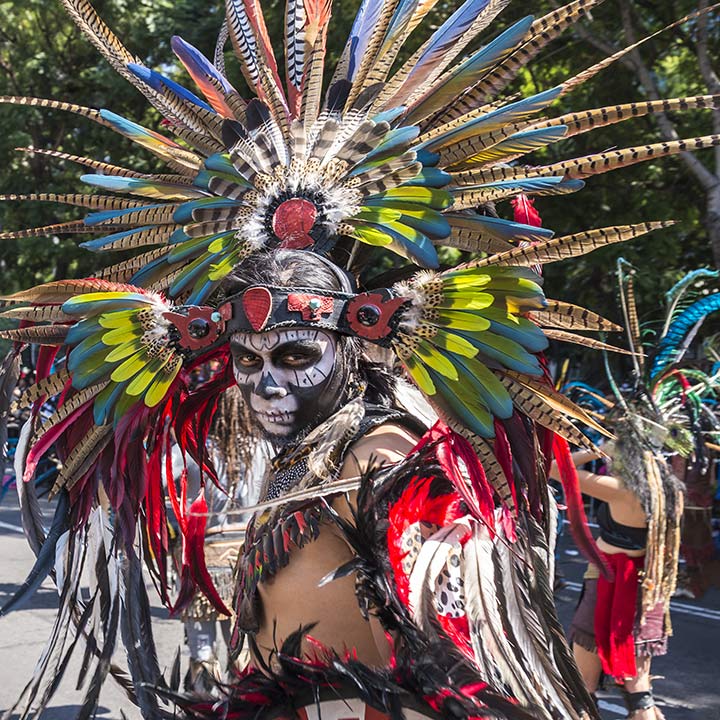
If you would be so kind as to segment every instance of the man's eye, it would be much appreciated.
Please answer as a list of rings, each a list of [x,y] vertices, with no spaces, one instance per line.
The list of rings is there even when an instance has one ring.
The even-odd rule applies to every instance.
[[[317,358],[315,353],[289,353],[282,356],[281,363],[290,367],[303,367],[316,362]]]
[[[259,358],[255,355],[251,353],[240,353],[235,355],[235,361],[237,365],[246,368],[253,368],[258,366],[259,362]]]

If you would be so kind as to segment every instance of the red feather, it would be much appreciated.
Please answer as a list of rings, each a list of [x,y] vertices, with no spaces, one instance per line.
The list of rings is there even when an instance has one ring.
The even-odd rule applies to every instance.
[[[520,223],[537,227],[542,226],[542,220],[538,212],[534,206],[534,200],[523,194],[519,194],[510,201],[514,211],[514,221]]]

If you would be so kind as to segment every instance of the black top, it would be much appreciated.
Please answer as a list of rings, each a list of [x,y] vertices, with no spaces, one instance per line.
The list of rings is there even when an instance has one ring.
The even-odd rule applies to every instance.
[[[612,517],[609,504],[606,502],[600,502],[596,514],[597,520],[600,530],[600,537],[608,543],[616,547],[626,550],[644,550],[646,547],[648,531],[646,527],[642,528],[627,526],[616,522]]]

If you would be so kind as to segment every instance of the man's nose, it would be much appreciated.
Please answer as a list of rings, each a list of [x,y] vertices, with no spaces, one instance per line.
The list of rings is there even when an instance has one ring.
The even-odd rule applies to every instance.
[[[270,372],[263,374],[259,383],[256,389],[257,394],[266,399],[280,399],[288,395],[288,390],[277,383]]]

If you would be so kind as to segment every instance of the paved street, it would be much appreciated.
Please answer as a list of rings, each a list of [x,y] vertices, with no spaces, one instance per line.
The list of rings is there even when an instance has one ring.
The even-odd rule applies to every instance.
[[[700,602],[682,600],[674,603],[673,621],[676,636],[671,639],[670,654],[654,662],[653,674],[665,676],[656,681],[655,688],[667,720],[713,720],[720,717],[720,661],[717,656],[720,643],[720,593],[716,589]],[[51,627],[57,601],[56,594],[50,583],[45,583],[27,608],[0,619],[0,665],[3,677],[0,687],[0,709],[11,706],[31,674]],[[2,545],[2,559],[0,563],[0,604],[4,603],[22,581],[32,564],[32,554],[19,530],[19,516],[13,496],[10,492],[0,507],[0,541]],[[578,596],[584,564],[566,540],[562,540],[559,564],[569,582],[557,596],[562,621],[567,625]],[[73,717],[83,695],[74,689],[80,662],[75,659],[42,720],[67,720]],[[157,647],[162,666],[171,664],[182,637],[181,623],[169,619],[164,609],[155,607]],[[139,720],[139,714],[124,698],[123,694],[110,679],[102,691],[98,718],[119,720],[121,708],[130,720]],[[618,692],[601,693],[603,717],[607,720],[624,717],[625,713]]]

